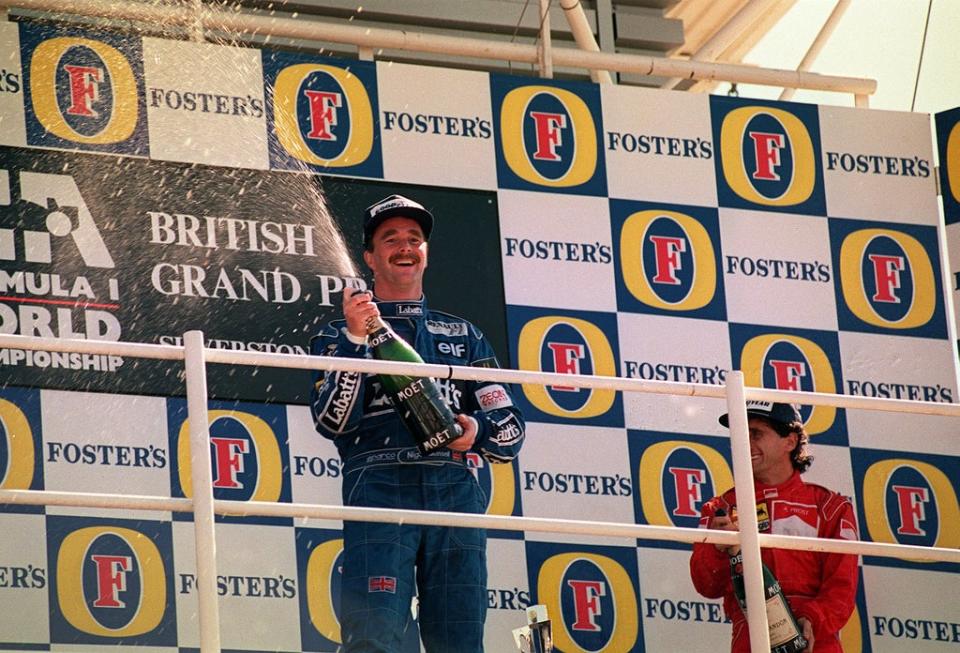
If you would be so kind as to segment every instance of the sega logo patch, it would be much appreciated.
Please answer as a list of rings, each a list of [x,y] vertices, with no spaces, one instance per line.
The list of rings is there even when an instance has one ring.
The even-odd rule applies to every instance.
[[[466,350],[466,345],[462,343],[438,342],[436,346],[437,351],[442,354],[459,358],[464,358]]]
[[[428,332],[437,335],[442,335],[454,337],[467,335],[467,324],[464,322],[457,322],[451,323],[427,320],[426,325]]]
[[[475,393],[480,408],[486,412],[502,408],[513,406],[512,400],[504,387],[498,384],[483,387]]]

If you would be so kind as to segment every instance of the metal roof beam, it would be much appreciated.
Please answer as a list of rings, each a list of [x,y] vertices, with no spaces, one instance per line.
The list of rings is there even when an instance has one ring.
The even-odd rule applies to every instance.
[[[536,64],[538,47],[531,45],[350,25],[342,25],[298,18],[237,12],[197,11],[182,7],[125,2],[104,3],[98,0],[0,0],[0,9],[16,7],[36,11],[142,21],[149,23],[186,27],[195,26],[199,20],[204,29],[244,34],[268,34],[290,38],[349,43],[359,48],[392,49]],[[878,86],[875,79],[821,75],[808,72],[757,68],[753,66],[675,60],[667,58],[576,50],[568,48],[552,48],[553,65],[701,80],[725,81],[854,93],[861,96],[873,94]]]

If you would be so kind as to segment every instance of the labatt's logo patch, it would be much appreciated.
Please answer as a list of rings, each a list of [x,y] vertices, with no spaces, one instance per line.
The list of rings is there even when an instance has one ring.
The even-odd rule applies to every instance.
[[[512,89],[503,99],[500,119],[501,139],[505,161],[514,174],[532,184],[557,188],[568,188],[585,184],[593,178],[598,162],[598,150],[596,126],[587,104],[576,94],[561,88],[534,85]]]
[[[937,306],[937,286],[930,258],[922,244],[911,235],[891,229],[876,228],[853,231],[844,238],[839,254],[841,287],[845,304],[857,318],[872,326],[898,330],[913,329],[926,325],[932,318]]]
[[[138,91],[133,70],[124,55],[106,43],[86,38],[58,37],[41,42],[34,50],[30,63],[30,90],[34,113],[46,131],[68,141],[85,144],[103,145],[125,141],[133,135],[138,123]]]
[[[724,116],[720,131],[721,157],[723,177],[732,191],[743,200],[756,204],[774,207],[785,207],[803,204],[813,196],[817,183],[817,159],[815,147],[807,128],[797,116],[787,110],[772,107],[744,106],[732,110]]]
[[[949,548],[960,548],[960,507],[954,485],[943,469],[926,461],[892,458],[875,462],[866,471],[863,481],[863,508],[868,531],[872,541]],[[950,459],[950,465],[956,465],[955,459]]]
[[[837,393],[837,381],[828,357],[820,346],[812,340],[797,335],[773,333],[760,335],[750,339],[744,346],[741,355],[741,367],[744,371],[746,384],[750,386],[792,391]],[[830,406],[800,406],[800,413],[809,434],[814,435],[826,432],[834,424],[837,408]]]
[[[56,567],[57,597],[60,613],[73,628],[84,633],[117,641],[144,635],[158,627],[164,619],[167,601],[167,577],[160,551],[150,537],[136,530],[114,526],[93,526],[78,529],[67,535],[60,544]]]
[[[707,230],[695,219],[680,212],[667,210],[646,210],[632,214],[624,223],[620,237],[621,259],[624,281],[629,292],[638,300],[651,307],[671,311],[690,311],[705,307],[713,300],[717,286],[717,266],[713,246]]]
[[[371,155],[374,141],[374,118],[373,107],[369,94],[360,79],[348,70],[324,64],[302,63],[283,68],[277,76],[274,89],[274,116],[276,133],[282,147],[293,157],[308,164],[330,168],[350,167],[363,163]]]
[[[639,631],[636,593],[627,571],[616,561],[609,557],[593,553],[571,552],[556,555],[546,560],[541,567],[538,579],[538,597],[540,602],[547,606],[548,614],[555,615],[553,631],[554,643],[558,650],[576,652],[589,652],[626,653],[635,649]]]
[[[616,365],[612,348],[603,332],[595,325],[583,319],[557,316],[544,316],[530,321],[523,328],[519,336],[519,368],[563,374],[604,375],[616,376]],[[558,417],[587,418],[601,415],[611,409],[617,394],[610,390],[597,390],[560,385],[546,386],[535,384],[523,384],[523,390],[529,401],[541,411]]]
[[[283,487],[283,467],[276,434],[261,417],[240,411],[210,410],[209,415],[210,443],[214,497],[219,499],[265,501],[275,502],[280,500]],[[185,420],[179,431],[177,447],[178,451],[179,480],[185,496],[193,497],[189,443],[189,420]]]

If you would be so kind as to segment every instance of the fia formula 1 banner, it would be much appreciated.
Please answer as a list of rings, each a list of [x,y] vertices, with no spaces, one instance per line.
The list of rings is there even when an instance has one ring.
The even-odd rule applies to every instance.
[[[0,148],[4,164],[0,177],[0,267],[0,332],[32,336],[181,345],[183,332],[200,328],[212,348],[305,355],[310,337],[338,313],[344,286],[367,287],[358,268],[360,209],[388,192],[370,185],[359,187],[332,179],[323,189],[320,180],[309,175],[241,170],[15,148]],[[171,364],[109,356],[3,349],[0,358],[8,383],[165,394],[181,392],[182,370]],[[210,369],[212,396],[304,402],[310,383],[307,375],[269,369],[238,375],[236,370]],[[489,203],[474,212],[472,251],[490,251],[486,263],[475,268],[475,282],[497,289],[496,209]],[[502,348],[505,334],[495,312],[486,312],[475,319]],[[449,281],[440,286],[439,301],[456,296],[451,304],[473,312]],[[443,271],[462,245],[449,248],[434,266],[443,281]],[[457,204],[457,193],[434,192],[432,206]],[[343,216],[352,242],[348,247],[333,212]],[[437,241],[454,241],[456,233],[441,226]]]
[[[202,329],[215,347],[304,354],[309,334],[332,309],[334,293],[356,280],[329,215],[312,214],[304,201],[298,206],[289,176],[198,168],[128,159],[4,148],[3,192],[8,200],[0,209],[0,230],[5,248],[0,276],[0,312],[3,332],[23,335],[113,341],[123,340],[178,345],[185,330]],[[170,393],[176,391],[180,374],[173,366],[117,357],[4,349],[1,358],[8,380],[22,384]],[[264,396],[267,386],[280,380],[266,369],[262,380],[252,377],[247,396]],[[305,177],[298,193],[318,192]],[[224,387],[214,378],[212,388]]]
[[[945,230],[939,222],[928,115],[763,101],[325,57],[317,54],[136,36],[23,21],[0,28],[0,333],[180,345],[184,331],[203,329],[209,348],[306,355],[310,336],[338,314],[343,288],[372,284],[360,261],[362,209],[396,191],[423,203],[436,216],[426,281],[430,307],[462,315],[483,329],[504,365],[519,369],[723,386],[730,370],[743,370],[749,386],[948,403],[957,403],[956,331],[948,296],[960,292],[960,109],[936,116]],[[727,408],[720,399],[585,390],[562,384],[514,388],[528,424],[525,451],[508,465],[466,456],[493,514],[694,528],[703,502],[733,485],[728,432],[716,420]],[[190,514],[2,505],[0,526],[0,650],[197,650],[199,643],[193,533]],[[0,488],[193,497],[181,364],[0,348]],[[715,651],[730,635],[720,600],[698,596],[688,577],[689,546],[660,540],[489,531],[486,650],[515,650],[510,631],[525,622],[524,609],[542,602],[554,621],[555,645],[562,652]],[[803,478],[852,498],[861,537],[871,542],[960,547],[957,420],[804,405],[815,461]],[[226,650],[340,651],[341,523],[336,521],[218,517],[218,587]],[[339,504],[344,466],[333,443],[317,435],[306,402],[311,380],[307,372],[209,366],[211,489],[220,500]],[[955,650],[960,641],[955,603],[956,565],[866,556],[854,610],[841,636],[849,651]],[[405,635],[404,653],[420,650],[414,621]]]

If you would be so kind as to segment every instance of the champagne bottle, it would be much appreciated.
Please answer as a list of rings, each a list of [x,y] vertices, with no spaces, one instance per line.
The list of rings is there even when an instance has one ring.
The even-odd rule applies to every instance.
[[[432,378],[403,375],[379,374],[381,381],[403,422],[417,440],[419,452],[426,454],[443,447],[463,434],[462,428],[456,421],[452,411],[442,398],[436,382]],[[376,317],[367,322],[368,343],[376,359],[420,363],[424,362],[421,356],[405,341],[401,338],[380,318]]]
[[[807,642],[777,579],[765,564],[761,562],[771,653],[799,653],[807,647]],[[734,593],[745,616],[747,612],[742,560],[742,551],[738,550],[730,555],[730,566]],[[726,514],[723,509],[718,509],[715,514],[720,517]]]

